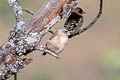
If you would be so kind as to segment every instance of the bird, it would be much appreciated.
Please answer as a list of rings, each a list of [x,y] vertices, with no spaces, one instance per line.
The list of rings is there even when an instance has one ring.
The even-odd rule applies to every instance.
[[[64,27],[66,29],[70,32],[70,35],[68,35],[68,38],[71,38],[79,34],[81,29],[80,29],[84,22],[84,19],[83,14],[85,14],[85,13],[82,8],[78,7],[76,7],[76,8],[72,10],[68,16],[68,17],[65,22]]]
[[[47,49],[52,52],[58,55],[58,54],[64,50],[64,48],[66,45],[68,41],[68,31],[67,30],[63,28],[64,29],[59,29],[54,33],[52,35],[49,39],[46,44],[46,49]],[[44,56],[48,53],[45,52],[41,55],[45,55]]]

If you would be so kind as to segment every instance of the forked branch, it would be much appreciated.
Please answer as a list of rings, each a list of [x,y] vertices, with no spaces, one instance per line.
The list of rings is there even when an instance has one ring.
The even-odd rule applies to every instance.
[[[56,55],[49,51],[45,49],[45,46],[40,44],[41,41],[44,35],[58,22],[63,18],[64,19],[66,19],[68,16],[71,10],[75,8],[76,7],[78,3],[77,0],[50,0],[41,7],[37,13],[33,13],[33,12],[21,7],[21,6],[18,1],[20,0],[8,0],[8,3],[12,8],[13,9],[16,20],[16,23],[12,29],[11,29],[9,37],[7,42],[0,47],[0,80],[5,80],[12,76],[13,74],[18,73],[20,69],[22,69],[27,65],[30,63],[31,63],[32,59],[30,58],[22,58],[20,57],[28,54],[36,50],[42,51],[45,52],[45,51],[57,58],[58,58]],[[90,24],[86,27],[82,29],[80,33],[81,33],[87,30],[92,27],[93,23],[94,25],[100,17],[102,13],[103,0],[100,0],[100,9],[98,14]],[[24,21],[24,16],[22,11],[25,11],[33,15],[32,19],[27,22]]]
[[[12,7],[15,15],[16,20],[16,24],[15,25],[10,32],[9,38],[7,42],[1,46],[0,51],[0,80],[4,80],[9,78],[10,77],[14,74],[18,72],[19,72],[20,69],[22,69],[28,64],[32,61],[32,59],[22,58],[20,57],[26,55],[36,50],[38,50],[38,45],[40,42],[42,38],[51,28],[54,25],[63,18],[63,16],[67,16],[67,15],[69,12],[69,10],[70,9],[72,9],[74,6],[75,8],[76,0],[48,0],[48,2],[44,4],[36,14],[21,7],[21,6],[18,1],[20,0],[8,0],[9,5]],[[26,23],[24,20],[24,16],[22,12],[23,11],[25,11],[33,15],[33,18]],[[65,9],[63,9],[63,6],[69,4],[70,7],[69,9]],[[39,50],[44,51],[44,46],[40,45]],[[68,10],[68,12],[67,11],[65,13],[64,10],[67,10]],[[62,12],[62,15],[61,14]]]

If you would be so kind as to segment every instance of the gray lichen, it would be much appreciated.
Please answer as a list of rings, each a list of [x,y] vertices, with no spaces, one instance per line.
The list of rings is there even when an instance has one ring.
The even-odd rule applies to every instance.
[[[46,23],[50,20],[49,19],[48,16],[43,18],[43,22],[40,24],[46,24],[46,25],[45,25],[43,30],[39,32],[31,31],[27,33],[24,28],[26,27],[24,26],[26,23],[24,20],[24,16],[22,10],[22,8],[18,2],[18,0],[8,0],[8,3],[12,8],[14,12],[16,18],[16,22],[15,26],[11,29],[10,34],[8,40],[5,47],[4,45],[3,48],[4,49],[9,49],[9,55],[10,53],[13,57],[14,56],[12,60],[14,61],[9,61],[9,59],[6,63],[6,61],[1,65],[2,67],[0,69],[0,79],[4,79],[3,80],[8,78],[14,74],[15,73],[19,72],[19,70],[23,68],[28,64],[24,62],[26,61],[25,60],[21,58],[19,58],[23,55],[25,55],[35,50],[39,50],[44,52],[44,51],[48,52],[50,51],[46,50],[46,46],[42,45],[38,45],[38,44],[41,40],[42,38],[51,28],[52,27],[64,17],[62,16],[66,16],[67,17],[69,13],[69,11],[70,11],[72,10],[65,11],[66,9],[63,10],[66,12],[62,12],[65,14],[60,15],[62,14],[58,14],[47,24]],[[73,6],[73,3],[70,7],[70,10]],[[46,5],[46,7],[50,6],[48,5],[50,4]],[[29,64],[29,59],[28,61],[25,62],[28,62]],[[12,49],[10,48],[11,46],[12,48]],[[52,52],[51,53],[52,55]]]
[[[19,70],[24,68],[25,64],[24,66],[23,61],[21,58],[17,58],[16,60],[15,58],[15,63],[11,64],[7,64],[7,63],[3,65],[0,69],[0,77],[4,77],[1,79],[7,79],[8,78],[13,74],[17,72],[19,72]]]

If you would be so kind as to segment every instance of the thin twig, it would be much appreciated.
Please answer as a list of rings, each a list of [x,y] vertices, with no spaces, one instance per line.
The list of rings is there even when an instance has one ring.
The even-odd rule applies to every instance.
[[[22,10],[32,15],[36,14],[34,12],[29,10],[25,8],[22,8]]]
[[[100,17],[102,13],[103,5],[103,0],[100,0],[100,8],[97,16],[93,19],[91,23],[89,24],[84,28],[79,32],[82,33],[86,31],[92,27],[98,20]]]

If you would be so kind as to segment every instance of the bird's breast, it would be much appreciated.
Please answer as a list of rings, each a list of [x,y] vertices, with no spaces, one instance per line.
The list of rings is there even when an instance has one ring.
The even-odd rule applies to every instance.
[[[67,43],[68,39],[66,36],[55,36],[54,38],[48,41],[50,43],[57,47],[63,46]]]

